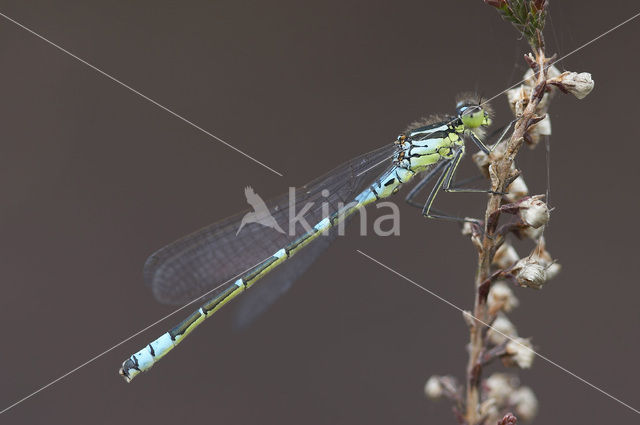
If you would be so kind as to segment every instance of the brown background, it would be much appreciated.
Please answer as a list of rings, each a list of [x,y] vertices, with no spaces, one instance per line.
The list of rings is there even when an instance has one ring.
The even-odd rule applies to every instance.
[[[250,184],[265,198],[305,182],[356,155],[390,142],[406,123],[425,113],[451,111],[456,92],[475,89],[490,97],[520,79],[525,42],[482,1],[309,2],[165,1],[109,2],[83,1],[0,1],[0,10],[285,174],[278,177],[5,20],[0,18],[1,92],[0,213],[1,338],[0,363],[0,408],[7,406],[173,310],[155,302],[142,283],[141,268],[146,256],[169,241],[246,207],[242,187]],[[402,205],[401,238],[359,237],[354,230],[329,250],[283,299],[246,332],[231,331],[232,310],[227,308],[148,374],[127,386],[115,372],[123,359],[181,319],[175,316],[116,349],[1,416],[1,423],[25,424],[225,423],[385,424],[454,423],[448,405],[425,400],[422,387],[430,374],[463,373],[467,332],[458,312],[355,253],[358,248],[466,309],[471,304],[474,250],[455,225],[423,220],[417,211]],[[593,73],[597,89],[584,101],[561,95],[552,106],[551,204],[556,207],[548,234],[549,248],[565,267],[561,275],[541,292],[517,290],[523,305],[511,316],[523,336],[530,336],[541,353],[639,409],[638,358],[638,209],[638,20],[566,59],[561,68]],[[542,406],[537,423],[636,423],[638,415],[538,358],[533,369],[520,375],[535,390]],[[565,54],[637,12],[636,1],[615,2],[615,8],[596,1],[554,1],[547,36],[550,51]],[[525,151],[519,163],[533,192],[546,191],[544,153]],[[445,195],[440,202],[463,215],[480,215],[483,195]],[[510,119],[504,97],[495,101],[498,123]]]

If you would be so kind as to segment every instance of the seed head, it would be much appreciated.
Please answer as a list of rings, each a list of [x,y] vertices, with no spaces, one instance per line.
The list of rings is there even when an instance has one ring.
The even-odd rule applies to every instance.
[[[512,268],[515,273],[515,279],[520,286],[537,289],[541,289],[543,285],[547,282],[546,267],[541,264],[540,263],[537,258],[531,256],[523,258]]]
[[[517,87],[509,90],[508,90],[506,94],[508,99],[509,105],[512,111],[516,117],[520,116],[523,112],[529,102],[531,94],[532,88],[525,85],[521,85]]]
[[[595,84],[590,73],[565,72],[556,78],[557,82],[556,84],[564,91],[571,93],[578,99],[582,99],[588,95],[593,89]]]
[[[514,247],[510,244],[505,242],[497,249],[493,259],[493,263],[498,267],[502,269],[506,269],[510,267],[516,263],[520,258]]]
[[[549,221],[550,213],[547,204],[541,199],[542,195],[537,195],[524,200],[520,205],[519,215],[523,222],[527,225],[534,228],[538,228],[544,225]]]
[[[541,237],[538,242],[537,246],[532,253],[531,256],[533,258],[540,264],[545,267],[546,279],[549,280],[553,279],[561,270],[561,265],[556,262],[551,255],[546,249],[546,243],[544,237]]]
[[[545,227],[545,226],[538,227],[540,228],[526,227],[523,229],[519,230],[520,235],[529,239],[536,241],[540,239],[543,235]]]
[[[507,188],[507,193],[504,197],[510,202],[515,202],[528,195],[528,188],[522,176],[518,176]]]
[[[507,402],[509,397],[514,391],[518,385],[517,379],[511,375],[503,373],[494,373],[484,381],[484,385],[487,391],[487,397],[495,400],[498,404],[503,405]]]
[[[508,360],[522,369],[526,369],[531,368],[535,354],[528,339],[516,337],[509,341],[506,346],[506,351],[509,357]]]
[[[441,398],[443,394],[444,390],[439,377],[434,375],[429,378],[426,383],[424,389],[425,394],[429,399],[433,400],[437,400]]]
[[[519,300],[516,298],[511,289],[504,281],[498,281],[492,285],[487,299],[487,303],[490,311],[493,315],[498,310],[509,312],[519,305]]]
[[[470,311],[464,310],[463,313],[463,319],[466,324],[470,327],[472,327],[476,325],[476,320]]]
[[[472,242],[478,249],[482,249],[481,233],[480,235],[479,228],[477,222],[472,219],[468,219],[464,223],[462,227],[461,233],[466,236],[470,236]]]
[[[514,406],[517,417],[527,422],[533,420],[537,413],[538,409],[538,401],[534,393],[531,388],[524,386],[518,389],[509,396],[509,404]]]
[[[559,273],[562,268],[562,267],[559,263],[555,262],[554,262],[547,266],[546,270],[546,274],[547,280],[550,280],[556,277]]]
[[[491,160],[489,155],[482,151],[477,151],[472,157],[473,161],[476,165],[485,178],[489,178],[488,168]]]
[[[535,114],[539,116],[546,116],[543,120],[529,127],[525,139],[530,148],[534,148],[539,142],[542,136],[551,135],[551,124],[550,119],[547,113],[551,100],[557,90],[546,91],[536,107]],[[536,73],[530,68],[524,75],[523,83],[517,87],[507,91],[507,95],[510,107],[516,117],[520,117],[531,99],[532,93],[537,81]],[[560,86],[559,80],[561,73],[554,65],[546,70],[548,81],[553,85]],[[568,91],[564,89],[561,86],[561,90]]]
[[[479,413],[481,417],[485,418],[484,423],[489,424],[497,422],[500,416],[500,412],[497,406],[497,401],[493,398],[490,397],[483,401],[479,408]]]
[[[492,324],[490,329],[488,330],[487,335],[490,341],[495,345],[499,345],[507,341],[509,337],[517,337],[517,331],[515,325],[503,314],[499,314]]]
[[[531,125],[528,130],[527,133],[529,137],[527,141],[528,141],[530,147],[534,147],[540,142],[541,136],[547,136],[551,135],[551,121],[549,115],[547,113],[541,121]]]

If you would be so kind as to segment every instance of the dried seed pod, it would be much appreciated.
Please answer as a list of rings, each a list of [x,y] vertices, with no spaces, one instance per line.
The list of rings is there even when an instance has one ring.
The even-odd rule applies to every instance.
[[[538,228],[529,227],[525,227],[524,229],[519,230],[519,234],[523,237],[536,241],[543,237],[545,226],[542,226]]]
[[[534,148],[539,142],[542,136],[551,135],[551,122],[547,112],[551,100],[556,90],[546,90],[536,107],[535,114],[539,116],[544,116],[543,120],[530,126],[525,135],[525,140],[530,148]],[[537,82],[537,77],[533,70],[529,69],[524,75],[523,84],[506,92],[510,108],[516,117],[521,116],[531,99],[532,94]],[[552,85],[547,86],[552,87],[554,80],[559,87],[559,80],[561,73],[554,65],[546,70],[547,76]],[[566,90],[560,87],[561,90]]]
[[[484,386],[486,390],[486,395],[488,399],[493,399],[496,403],[502,407],[507,403],[509,397],[519,385],[517,378],[509,374],[503,373],[494,373],[484,380]]]
[[[541,237],[538,242],[538,246],[534,250],[531,255],[538,263],[545,267],[546,279],[549,280],[553,279],[561,270],[561,265],[556,262],[551,255],[546,249],[546,245],[544,237]]]
[[[471,220],[474,219],[467,218],[462,227],[461,233],[466,236],[470,236],[472,242],[478,249],[482,249],[481,233],[480,235],[479,230],[478,224]]]
[[[507,188],[507,193],[505,196],[508,202],[512,203],[517,201],[521,199],[529,194],[527,186],[522,176],[518,176]]]
[[[506,269],[510,267],[516,263],[520,258],[514,247],[510,243],[505,242],[497,249],[493,258],[493,264],[502,269]]]
[[[528,142],[530,147],[535,147],[539,143],[542,136],[547,136],[551,135],[551,121],[548,113],[540,122],[531,125],[527,132],[528,138]]]
[[[463,319],[468,326],[470,327],[475,326],[476,322],[476,320],[470,311],[465,310],[464,312],[463,310]]]
[[[490,163],[490,159],[488,154],[482,151],[479,151],[472,155],[472,159],[480,171],[483,176],[488,179],[489,175],[488,168]]]
[[[500,415],[500,412],[497,406],[497,401],[493,398],[488,398],[480,405],[479,409],[479,413],[482,418],[485,418],[484,423],[495,423],[498,419]]]
[[[509,312],[519,305],[519,300],[516,298],[511,289],[504,281],[498,281],[493,284],[491,288],[487,299],[487,303],[491,314],[495,314],[498,310]]]
[[[525,136],[525,140],[530,148],[534,148],[539,142],[542,136],[551,134],[551,121],[547,112],[553,92],[546,92],[536,107],[535,112],[538,116],[545,117],[540,121],[533,124],[528,128]],[[522,85],[506,92],[510,108],[516,117],[520,117],[523,113],[526,107],[530,101],[533,89],[527,85]]]
[[[534,393],[531,388],[524,386],[519,388],[509,396],[509,404],[513,405],[517,416],[524,421],[529,422],[533,420],[537,413],[538,409],[538,401]]]
[[[539,262],[537,258],[529,257],[525,257],[518,261],[511,271],[515,272],[515,279],[520,286],[536,289],[541,289],[543,285],[547,282],[546,268]]]
[[[525,85],[521,85],[517,87],[509,90],[506,93],[510,108],[516,117],[520,116],[523,112],[527,104],[529,103],[532,90],[531,88]]]
[[[432,400],[437,400],[441,398],[444,392],[444,390],[440,380],[440,376],[431,376],[427,381],[424,388],[425,395]]]
[[[552,263],[546,267],[546,272],[547,280],[550,280],[556,277],[559,273],[562,267],[559,263],[555,262]]]
[[[505,358],[507,365],[516,365],[522,369],[526,369],[531,368],[535,355],[529,340],[523,338],[515,337],[507,343],[506,347],[507,357]]]
[[[499,345],[506,342],[510,337],[513,338],[517,337],[517,330],[514,324],[503,314],[499,314],[496,319],[492,323],[490,328],[487,332],[487,336],[491,342],[495,345]]]
[[[588,95],[593,89],[595,84],[590,73],[565,72],[558,77],[552,83],[558,86],[562,90],[572,94],[578,99],[582,99]]]
[[[527,225],[534,228],[538,228],[546,224],[550,218],[550,213],[547,204],[541,199],[543,195],[537,195],[526,199],[520,204],[519,215],[523,222]]]

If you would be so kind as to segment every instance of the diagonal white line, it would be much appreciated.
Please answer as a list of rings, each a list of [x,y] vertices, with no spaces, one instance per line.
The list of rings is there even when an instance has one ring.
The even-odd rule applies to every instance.
[[[284,175],[279,172],[222,139],[201,127],[179,114],[166,107],[111,75],[79,57],[17,21],[0,12],[0,16],[11,22],[66,54],[70,56],[99,73],[132,92],[186,123],[203,133],[218,141],[228,147],[265,168],[282,177]]]
[[[582,45],[570,52],[558,59],[556,62],[558,62],[575,53],[603,37],[616,30],[622,26],[635,19],[640,16],[640,11],[638,13],[629,18],[601,34],[590,41]]]
[[[387,163],[391,156],[389,157],[384,159],[373,165],[369,167],[363,171],[356,175],[356,177],[358,177],[362,175],[375,168],[384,163]]]
[[[530,351],[537,356],[587,385],[617,402],[640,415],[640,411],[631,406],[605,391],[551,360],[545,356],[537,352],[509,336],[501,332],[470,313],[457,306],[451,302],[400,273],[360,250],[355,250],[360,254],[377,264],[412,284],[418,288],[431,295],[467,316],[487,327],[491,329],[495,332],[524,348]]]
[[[247,269],[228,280],[182,306],[133,334],[109,348],[59,377],[19,400],[0,411],[0,415],[34,396],[54,384],[103,356],[130,340],[172,316],[201,299],[207,296],[228,283],[234,280],[263,262],[270,257],[268,257],[255,265]]]

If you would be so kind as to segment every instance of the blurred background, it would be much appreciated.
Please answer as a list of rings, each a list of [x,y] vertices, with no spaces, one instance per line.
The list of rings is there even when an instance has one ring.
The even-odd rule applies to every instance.
[[[408,123],[425,114],[453,112],[455,94],[472,89],[489,98],[522,79],[526,42],[483,1],[271,1],[76,1],[0,1],[0,11],[283,173],[280,178],[4,19],[0,19],[1,94],[0,208],[0,321],[3,327],[0,355],[0,410],[174,310],[158,304],[143,284],[141,268],[148,255],[172,240],[247,207],[242,188],[250,184],[265,199],[304,183],[359,154],[391,142]],[[402,217],[400,237],[359,236],[353,228],[327,251],[282,299],[245,332],[232,331],[232,308],[226,308],[147,374],[127,386],[116,372],[124,359],[182,319],[181,313],[154,327],[0,416],[2,424],[80,423],[369,424],[455,423],[448,403],[427,401],[422,388],[430,374],[464,375],[468,334],[460,313],[356,253],[358,248],[463,308],[472,306],[475,250],[456,224],[428,221],[397,197]],[[638,21],[634,21],[562,61],[560,69],[591,72],[597,88],[584,100],[558,95],[551,106],[550,204],[555,208],[547,233],[548,248],[564,267],[561,274],[541,291],[515,290],[522,305],[509,317],[542,354],[636,408],[640,407],[638,390],[640,304],[637,272],[638,148]],[[519,373],[524,384],[533,387],[541,404],[537,423],[636,423],[637,414],[538,358],[532,370]],[[635,0],[617,1],[614,8],[595,1],[552,1],[546,36],[549,53],[566,54],[638,12]],[[518,162],[532,193],[545,193],[547,186],[544,145],[535,151],[523,150]],[[463,215],[481,216],[486,199],[482,194],[452,194],[439,197],[441,208]],[[507,123],[511,118],[504,95],[494,101],[497,123]],[[475,170],[468,157],[460,176],[471,176]],[[518,245],[523,256],[532,245]]]

